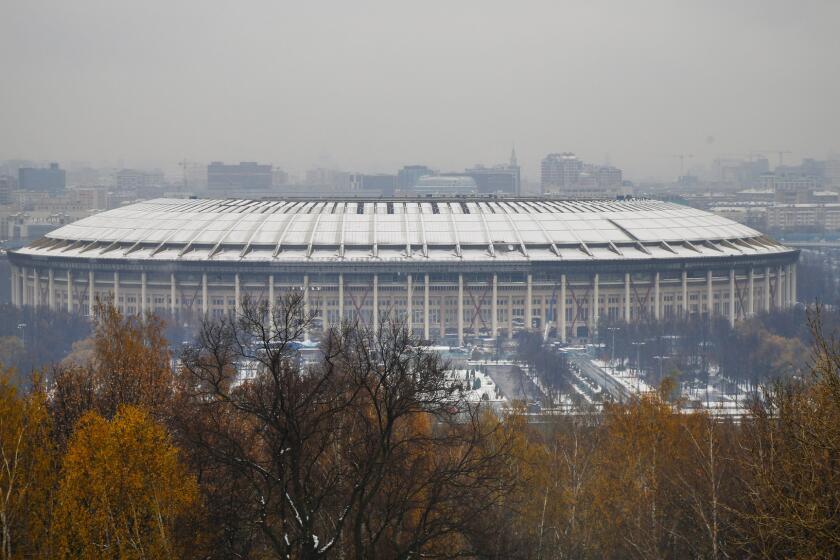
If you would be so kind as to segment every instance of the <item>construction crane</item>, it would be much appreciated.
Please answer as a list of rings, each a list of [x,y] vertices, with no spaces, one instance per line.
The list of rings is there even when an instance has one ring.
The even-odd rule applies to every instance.
[[[680,177],[684,176],[684,162],[686,158],[692,158],[695,156],[692,154],[672,154],[668,157],[674,158],[678,158],[680,161]]]
[[[757,151],[761,152],[765,152],[774,153],[778,154],[779,162],[779,166],[783,166],[783,160],[784,154],[789,154],[793,153],[789,150],[767,149]]]

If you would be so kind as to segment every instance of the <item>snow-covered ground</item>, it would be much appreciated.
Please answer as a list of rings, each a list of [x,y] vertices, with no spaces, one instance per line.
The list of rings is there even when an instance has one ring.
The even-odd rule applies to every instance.
[[[720,390],[719,385],[715,380],[707,385],[701,386],[697,384],[683,384],[681,396],[684,401],[682,410],[686,411],[705,410],[716,416],[738,416],[744,414],[747,410],[747,405],[754,394],[745,386],[738,386],[737,394],[725,393]],[[644,393],[656,390],[637,375],[635,371],[629,368],[622,371],[613,367],[606,361],[593,359],[591,362],[634,394]],[[712,370],[710,378],[714,380],[717,376],[715,371]]]
[[[475,368],[457,369],[449,371],[453,383],[459,383],[465,389],[465,400],[476,403],[481,401],[497,405],[501,405],[506,403],[506,399],[497,389],[496,385],[490,377]]]
[[[635,371],[628,368],[622,371],[610,366],[608,362],[601,360],[593,359],[591,362],[609,375],[632,393],[644,393],[652,391],[654,389],[646,384],[644,380],[640,378]]]

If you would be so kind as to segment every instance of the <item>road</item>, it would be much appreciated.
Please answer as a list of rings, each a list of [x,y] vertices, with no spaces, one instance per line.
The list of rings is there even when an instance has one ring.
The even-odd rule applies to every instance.
[[[487,374],[490,376],[509,401],[519,400],[530,401],[541,401],[543,396],[538,387],[523,373],[516,366],[505,364],[485,364]]]
[[[600,368],[593,364],[587,354],[583,352],[569,352],[569,360],[579,367],[581,373],[597,384],[610,394],[616,401],[623,402],[628,400],[632,397],[632,393],[622,384]]]

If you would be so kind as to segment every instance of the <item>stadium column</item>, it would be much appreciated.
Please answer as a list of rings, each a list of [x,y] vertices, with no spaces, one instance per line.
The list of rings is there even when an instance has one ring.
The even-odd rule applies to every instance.
[[[447,309],[446,303],[447,298],[446,294],[448,293],[448,286],[445,292],[440,294],[438,299],[439,303],[438,313],[439,317],[438,326],[439,338],[442,342],[445,336],[445,324]]]
[[[458,346],[463,346],[464,338],[464,331],[463,316],[464,312],[463,305],[464,285],[463,280],[463,274],[458,274],[458,291],[457,312],[458,314],[457,319],[457,323]]]
[[[26,267],[21,267],[21,281],[20,281],[22,292],[22,305],[25,306],[29,304],[28,299],[28,272]]]
[[[526,293],[525,308],[524,329],[529,333],[532,329],[532,322],[533,314],[532,303],[533,305],[532,296],[532,276],[529,272],[526,279]]]
[[[319,293],[321,297],[321,304],[322,332],[325,333],[329,330],[330,326],[328,314],[328,300],[326,292],[326,286],[322,286]]]
[[[53,311],[55,310],[55,292],[54,271],[51,267],[48,271],[48,305],[50,310]]]
[[[269,274],[268,279],[268,311],[269,317],[268,317],[270,328],[273,328],[274,323],[273,316],[274,318],[275,298],[275,280],[273,274]]]
[[[713,316],[714,310],[713,287],[713,271],[708,269],[707,274],[707,313],[710,320]]]
[[[491,336],[493,340],[496,340],[498,335],[498,311],[497,298],[498,294],[497,285],[497,274],[492,274],[491,303],[491,328],[492,332]]]
[[[202,274],[202,312],[205,317],[208,315],[209,306],[208,295],[208,283],[207,276],[206,272]]]
[[[344,286],[343,273],[339,273],[338,280],[338,324],[341,325],[344,320]]]
[[[660,274],[658,271],[654,273],[654,318],[658,321],[660,318],[661,297],[660,290]]]
[[[797,267],[796,263],[791,265],[791,286],[792,300],[792,304],[796,304],[798,300],[797,297]]]
[[[10,273],[11,283],[10,287],[11,291],[11,301],[12,305],[16,307],[18,306],[17,293],[17,286],[16,288],[17,280],[17,269],[14,265],[10,265]]]
[[[413,334],[413,315],[412,306],[413,294],[412,275],[408,274],[406,278],[406,323],[407,329],[410,334]]]
[[[545,333],[546,329],[547,310],[546,303],[546,297],[542,294],[539,299],[540,299],[540,328],[543,333]]]
[[[630,284],[630,273],[625,273],[624,278],[624,318],[625,322],[629,323],[631,319],[631,307]]]
[[[304,315],[307,327],[304,331],[304,340],[309,340],[309,329],[308,329],[310,309],[309,300],[309,276],[305,273],[303,284],[303,295]]]
[[[792,277],[792,264],[788,264],[786,272],[786,307],[791,307],[793,303],[793,293],[792,286],[793,288]],[[36,275],[37,275],[37,271],[34,271]],[[36,300],[36,306],[37,304],[37,298]]]
[[[682,304],[681,309],[683,319],[684,318],[688,317],[688,278],[687,271],[683,269],[682,274]]]
[[[23,306],[22,291],[22,267],[15,267],[13,274],[13,286],[12,286],[15,297],[16,304],[19,308]]]
[[[748,308],[747,310],[748,316],[753,316],[755,312],[754,303],[754,268],[750,266],[748,274]]]
[[[735,269],[731,267],[730,272],[729,293],[729,312],[730,326],[734,328],[736,317],[736,284]]]
[[[379,306],[378,295],[379,297],[378,288],[378,274],[373,274],[373,294],[372,317],[372,323],[374,332],[378,331],[379,321]]]
[[[23,267],[17,267],[14,276],[14,285],[13,287],[16,294],[16,301],[18,306],[22,307],[24,303],[23,300]]]
[[[40,298],[39,273],[37,268],[33,268],[33,305],[37,308],[40,304]]]
[[[508,331],[508,338],[511,339],[513,338],[513,299],[509,292],[507,299],[506,297],[507,303]]]
[[[429,310],[430,304],[430,297],[429,275],[425,273],[424,278],[424,294],[423,317],[424,340],[429,340],[430,338]]]
[[[241,311],[241,305],[240,278],[240,274],[237,272],[234,279],[235,281],[234,290],[235,294],[235,304],[234,309],[236,315],[240,315]]]
[[[771,275],[770,267],[766,267],[764,274],[764,311],[769,313],[771,304],[770,283],[770,273]]]
[[[777,269],[776,276],[776,305],[777,309],[781,309],[783,305],[783,285],[782,276],[783,268],[780,264]]]
[[[115,271],[113,274],[113,305],[115,309],[119,310],[119,282],[120,284],[119,276],[119,272]]]
[[[95,283],[94,272],[93,270],[89,270],[88,279],[88,316],[92,318],[94,314]]]
[[[140,310],[141,314],[145,315],[147,308],[147,296],[146,298],[147,290],[147,274],[145,271],[141,273],[141,305]]]
[[[591,322],[590,337],[594,338],[596,336],[597,332],[599,317],[599,301],[600,295],[599,276],[596,272],[593,277],[593,300],[590,317]]]
[[[67,312],[72,314],[73,310],[73,279],[71,270],[68,269],[66,273],[67,299]]]
[[[173,319],[176,315],[176,277],[174,272],[171,272],[170,277],[170,309]]]
[[[566,332],[566,275],[561,273],[560,298],[559,326],[561,342],[565,343],[567,339]]]

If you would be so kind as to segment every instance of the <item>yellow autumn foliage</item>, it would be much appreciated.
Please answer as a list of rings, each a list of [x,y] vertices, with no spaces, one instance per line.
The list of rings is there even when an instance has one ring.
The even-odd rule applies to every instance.
[[[178,539],[178,524],[190,518],[198,501],[197,483],[180,462],[178,451],[163,428],[155,423],[146,411],[138,407],[126,406],[121,408],[110,422],[92,411],[82,417],[71,439],[64,459],[59,489],[55,531],[57,550],[62,558],[91,559],[179,558],[184,556],[183,539]]]

